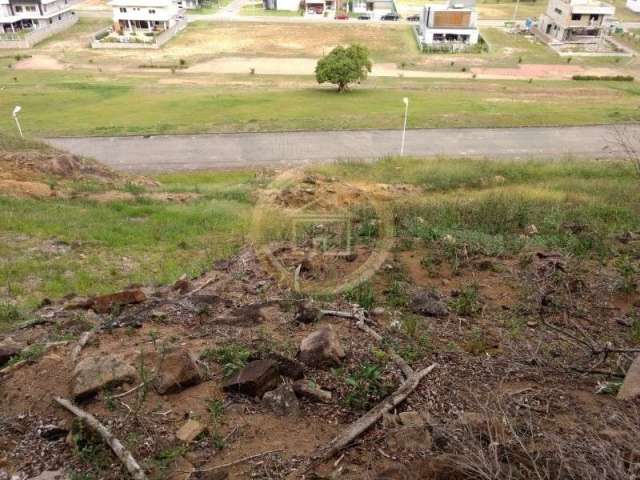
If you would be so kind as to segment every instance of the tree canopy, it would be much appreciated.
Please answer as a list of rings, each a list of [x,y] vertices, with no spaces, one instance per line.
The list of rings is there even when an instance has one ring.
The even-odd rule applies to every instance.
[[[346,48],[339,46],[333,49],[330,53],[319,60],[316,67],[315,72],[318,83],[323,83],[328,82],[337,85],[339,92],[345,91],[350,83],[366,79],[368,74],[372,68],[372,63],[369,58],[369,52],[367,48],[358,44],[354,44]]]

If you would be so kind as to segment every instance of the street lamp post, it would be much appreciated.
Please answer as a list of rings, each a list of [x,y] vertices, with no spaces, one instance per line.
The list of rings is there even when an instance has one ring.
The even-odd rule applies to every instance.
[[[16,123],[21,138],[24,138],[21,126],[18,118],[18,114],[21,110],[21,108],[18,104],[18,106],[15,106],[14,111],[13,109],[12,115]]]
[[[407,97],[403,97],[403,102],[405,106],[405,111],[403,129],[402,136],[402,140],[400,152],[400,156],[404,155],[405,140],[406,134],[406,129],[407,125],[408,113],[409,100]]]

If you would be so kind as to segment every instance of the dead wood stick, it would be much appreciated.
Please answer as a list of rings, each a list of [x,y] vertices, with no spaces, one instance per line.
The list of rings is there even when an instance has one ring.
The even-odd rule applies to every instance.
[[[145,385],[145,382],[143,382],[136,386],[135,386],[128,390],[122,393],[115,395],[110,398],[114,399],[117,399],[122,398],[136,391],[141,388]]]
[[[245,457],[238,460],[234,461],[224,464],[217,465],[212,467],[207,467],[209,468],[195,470],[193,473],[202,473],[216,470],[218,469],[230,467],[257,458],[273,453],[282,452],[284,449],[280,448],[282,449],[278,449],[264,452]]]
[[[208,280],[201,285],[188,292],[183,296],[185,297],[189,297],[202,290],[213,283],[216,279],[215,277]]]
[[[390,411],[405,400],[415,389],[423,378],[431,372],[438,364],[433,364],[424,369],[414,373],[393,393],[353,423],[345,430],[335,438],[325,447],[316,451],[313,456],[316,459],[326,459],[331,457],[346,447],[374,424],[386,413]]]
[[[383,337],[372,328],[365,324],[365,315],[361,312],[357,312],[353,313],[333,310],[320,310],[321,315],[335,316],[336,317],[354,319],[356,320],[356,326],[361,330],[373,337],[376,341],[381,342],[383,341]],[[388,353],[400,369],[405,377],[407,378],[414,374],[414,371],[402,357],[394,351],[390,349]]]
[[[69,400],[59,397],[54,397],[55,401],[69,411],[86,422],[92,428],[97,432],[110,447],[116,455],[125,466],[131,475],[136,480],[147,480],[147,476],[132,455],[112,433],[92,415],[72,404]]]
[[[99,327],[94,327],[93,329],[83,332],[79,339],[77,343],[74,347],[71,354],[72,362],[76,362],[80,355],[83,349],[96,333]]]

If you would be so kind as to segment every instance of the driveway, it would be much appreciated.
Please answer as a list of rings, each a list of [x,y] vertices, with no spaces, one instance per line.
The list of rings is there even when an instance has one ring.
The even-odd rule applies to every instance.
[[[92,157],[117,170],[135,172],[155,172],[185,170],[269,167],[286,167],[344,159],[372,159],[399,154],[402,132],[393,130],[217,134],[66,138],[46,139],[51,144],[68,150],[75,154]],[[615,141],[614,128],[609,126],[478,129],[420,129],[407,131],[405,155],[418,156],[473,157],[527,159],[531,158],[560,159],[570,156],[596,158],[612,157],[620,153]],[[623,127],[636,138],[640,140],[640,125]]]

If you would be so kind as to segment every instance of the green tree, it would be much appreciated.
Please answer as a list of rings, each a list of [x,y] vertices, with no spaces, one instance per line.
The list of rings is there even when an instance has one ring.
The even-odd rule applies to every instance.
[[[318,83],[323,83],[328,82],[337,85],[339,93],[345,91],[350,83],[366,79],[368,72],[371,72],[372,64],[369,58],[369,52],[367,48],[358,44],[354,44],[346,48],[339,46],[333,49],[330,53],[319,60],[317,64],[315,72]]]

